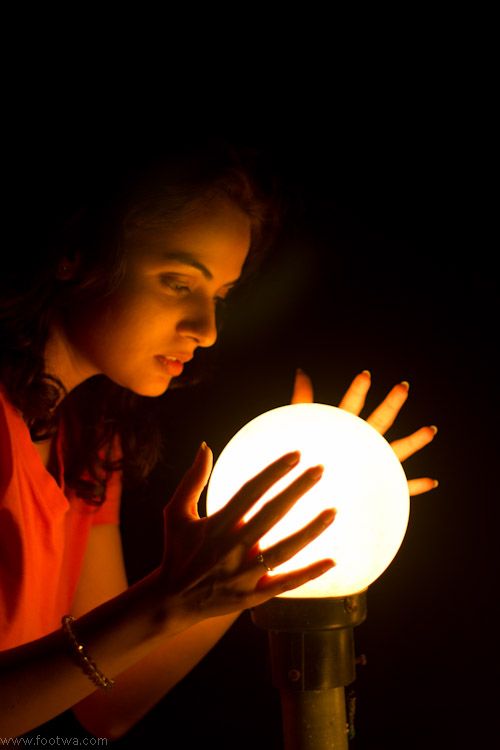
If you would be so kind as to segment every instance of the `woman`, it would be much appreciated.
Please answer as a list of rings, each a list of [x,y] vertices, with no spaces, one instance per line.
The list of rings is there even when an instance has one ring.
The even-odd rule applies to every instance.
[[[273,233],[274,202],[260,193],[250,171],[233,148],[212,149],[174,155],[150,169],[130,170],[112,185],[95,186],[93,198],[54,235],[42,258],[15,280],[4,296],[0,380],[0,591],[1,735],[14,736],[32,729],[70,707],[90,733],[115,738],[121,736],[200,660],[242,611],[326,572],[335,562],[323,559],[301,570],[269,577],[266,570],[276,567],[321,533],[334,520],[334,509],[325,512],[292,537],[259,554],[258,540],[321,476],[321,466],[308,468],[245,527],[241,520],[250,507],[301,459],[297,453],[282,456],[241,489],[223,510],[209,518],[199,518],[196,505],[211,472],[211,451],[204,443],[164,512],[165,547],[162,564],[142,580],[128,588],[123,563],[118,517],[121,474],[145,478],[160,454],[160,437],[153,418],[154,399],[180,380],[197,350],[213,346],[217,337],[216,307],[251,270]],[[407,383],[396,386],[368,420],[383,433],[391,425],[407,396]],[[370,384],[368,372],[356,377],[340,406],[359,414]],[[424,428],[392,445],[402,460],[432,440],[434,428]],[[312,392],[307,376],[297,374],[293,401],[312,400]],[[427,478],[412,481],[412,494],[430,489],[436,483]]]

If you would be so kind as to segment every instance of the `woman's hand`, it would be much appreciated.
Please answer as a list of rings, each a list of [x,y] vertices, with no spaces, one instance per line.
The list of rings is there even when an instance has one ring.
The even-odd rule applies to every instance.
[[[391,427],[408,396],[409,384],[404,381],[393,387],[379,406],[365,420],[383,435]],[[365,370],[355,377],[339,404],[340,408],[359,416],[364,405],[371,383],[370,372]],[[432,441],[437,431],[436,426],[425,426],[406,437],[389,443],[401,462],[421,449]],[[291,403],[313,403],[313,390],[310,378],[302,370],[297,370]],[[408,480],[409,494],[413,496],[429,491],[438,485],[437,480],[427,477]]]
[[[334,509],[324,511],[304,528],[266,550],[264,560],[259,554],[258,540],[283,517],[298,499],[320,480],[324,467],[318,466],[310,468],[267,503],[247,523],[243,523],[243,518],[264,493],[296,466],[300,458],[299,452],[287,454],[271,464],[241,487],[227,505],[211,516],[200,519],[197,509],[199,498],[208,480],[212,466],[212,453],[204,443],[200,448],[193,464],[184,477],[164,512],[165,544],[164,558],[159,573],[160,586],[166,597],[173,602],[174,617],[180,618],[179,627],[186,627],[209,617],[236,612],[252,607],[321,575],[334,565],[333,560],[325,559],[295,571],[269,576],[267,572],[289,559],[316,537],[334,520]]]

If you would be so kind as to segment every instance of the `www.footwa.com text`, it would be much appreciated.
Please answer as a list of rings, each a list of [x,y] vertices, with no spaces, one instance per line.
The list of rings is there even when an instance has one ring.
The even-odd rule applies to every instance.
[[[81,747],[106,747],[108,743],[108,738],[85,737],[81,738],[75,737],[62,737],[60,736],[46,737],[39,735],[32,737],[23,737],[11,738],[0,737],[0,747],[51,747],[58,746]]]

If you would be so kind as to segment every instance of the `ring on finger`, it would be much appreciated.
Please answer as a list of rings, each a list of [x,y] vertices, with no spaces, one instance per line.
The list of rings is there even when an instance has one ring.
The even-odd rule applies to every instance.
[[[274,569],[266,563],[263,553],[259,553],[256,557],[255,559],[256,561],[264,566],[267,572],[271,571]]]

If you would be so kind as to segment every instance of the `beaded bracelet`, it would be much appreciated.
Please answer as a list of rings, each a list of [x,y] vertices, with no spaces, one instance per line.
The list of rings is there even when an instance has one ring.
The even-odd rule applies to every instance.
[[[84,645],[79,642],[72,628],[75,618],[70,615],[64,615],[62,618],[62,629],[70,643],[72,648],[72,654],[78,665],[83,671],[92,681],[96,686],[109,691],[114,685],[114,681],[104,675],[86,652]]]

